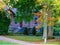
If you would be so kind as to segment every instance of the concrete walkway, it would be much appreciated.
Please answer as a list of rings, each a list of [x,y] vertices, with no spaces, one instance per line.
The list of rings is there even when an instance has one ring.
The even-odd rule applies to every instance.
[[[13,39],[2,36],[0,36],[0,40],[6,41],[19,44],[26,45],[43,45],[41,44],[35,44],[23,41]]]

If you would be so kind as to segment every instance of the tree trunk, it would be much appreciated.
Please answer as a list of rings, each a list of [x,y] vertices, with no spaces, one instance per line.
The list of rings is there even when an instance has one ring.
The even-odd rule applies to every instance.
[[[43,13],[44,21],[44,26],[43,35],[44,43],[48,42],[47,41],[47,14],[46,10],[47,12],[46,8],[43,8],[42,13],[43,11],[42,15]]]
[[[48,20],[48,23],[52,23],[50,24],[52,25],[48,26],[48,34],[47,38],[49,39],[53,39],[54,38],[53,35],[53,26],[52,22],[54,21]],[[48,17],[52,18],[52,14],[51,11],[48,11]]]
[[[49,26],[48,29],[48,39],[52,39],[53,37],[53,31],[52,26]]]

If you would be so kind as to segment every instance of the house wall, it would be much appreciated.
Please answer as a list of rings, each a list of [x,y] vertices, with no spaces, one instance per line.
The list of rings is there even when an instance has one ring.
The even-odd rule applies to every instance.
[[[16,32],[17,29],[19,31],[21,29],[25,27],[27,27],[27,28],[32,28],[36,26],[39,24],[36,21],[38,19],[38,16],[35,16],[33,17],[33,20],[30,21],[30,22],[26,22],[23,20],[22,23],[19,22],[18,23],[15,23],[13,15],[10,18],[11,19],[11,22],[9,26],[9,30],[14,30]],[[16,13],[16,9],[14,8],[14,9],[12,9],[13,12]],[[14,11],[15,11],[15,12]]]

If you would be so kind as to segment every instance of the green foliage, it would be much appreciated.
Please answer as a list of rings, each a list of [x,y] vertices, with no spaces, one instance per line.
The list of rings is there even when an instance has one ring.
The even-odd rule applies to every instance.
[[[7,34],[8,32],[8,27],[10,23],[10,20],[6,17],[4,12],[0,13],[0,34]]]
[[[29,28],[25,28],[24,31],[24,35],[28,35],[29,34],[28,29]]]
[[[40,32],[36,32],[36,36],[40,36]]]
[[[47,13],[50,13],[51,13],[52,17],[53,17],[57,18],[55,17],[60,15],[59,11],[60,13],[60,0],[37,0],[41,2],[37,3],[36,2],[35,4],[36,0],[17,0],[19,1],[15,0],[11,0],[8,2],[7,0],[3,1],[8,5],[10,6],[8,7],[16,8],[17,8],[17,9],[19,13],[20,14],[16,13],[17,17],[16,15],[15,19],[18,23],[19,21],[22,22],[23,20],[28,21],[32,20],[33,18],[32,10],[36,8],[39,10],[43,8],[41,7],[46,3],[47,8],[45,9],[47,9]],[[49,15],[50,15],[51,14],[49,14]],[[56,19],[55,18],[55,20],[56,20]]]
[[[36,30],[35,26],[32,30],[32,34],[35,35],[36,35]]]
[[[32,11],[35,7],[35,0],[21,0],[15,1],[17,0],[11,0],[8,2],[5,0],[4,2],[8,5],[9,3],[9,7],[10,6],[13,8],[17,8],[17,9],[20,14],[18,15],[19,14],[15,14],[19,16],[20,15],[21,15],[20,18],[15,17],[15,20],[22,21],[23,19],[27,21],[29,21],[33,19],[33,16]]]

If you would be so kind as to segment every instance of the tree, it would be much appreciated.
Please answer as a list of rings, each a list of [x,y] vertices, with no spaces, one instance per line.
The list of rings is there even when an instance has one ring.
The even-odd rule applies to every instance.
[[[56,0],[54,1],[54,0],[38,0],[36,1],[37,5],[44,5],[44,3],[46,3],[46,6],[42,6],[46,8],[46,11],[45,11],[48,14],[48,17],[47,18],[52,18],[55,17],[55,19],[52,22],[51,20],[47,20],[48,22],[47,22],[49,25],[46,24],[50,28],[48,29],[49,31],[48,31],[48,37],[51,37],[52,38],[53,37],[53,28],[52,27],[54,26],[50,24],[53,24],[54,23],[55,26],[55,23],[54,22],[56,19],[57,16],[59,16],[60,13],[59,13],[60,12],[60,6],[59,6],[60,5],[60,0]],[[45,28],[46,26],[44,28],[47,30],[47,28]],[[45,30],[44,32],[46,32]],[[47,6],[47,7],[46,7]],[[43,11],[42,11],[43,12]],[[44,15],[45,15],[45,14]],[[45,18],[46,19],[46,18]],[[45,22],[44,23],[45,23]]]
[[[5,7],[5,3],[1,0],[0,1],[0,10],[1,10]]]
[[[21,15],[20,16],[18,15],[15,17],[19,19],[19,21],[26,20],[26,21],[30,21],[31,18],[33,18],[32,11],[34,9],[37,7],[38,10],[41,11],[40,9],[44,10],[41,8],[45,8],[46,10],[45,14],[44,15],[47,13],[48,14],[47,18],[50,17],[48,18],[56,17],[57,18],[58,15],[59,17],[60,12],[59,14],[60,10],[60,0],[54,0],[56,1],[52,0],[14,0],[6,1],[7,0],[3,1],[8,5],[10,6],[8,7],[17,8],[18,10],[18,11]],[[50,37],[54,36],[51,34],[54,34],[50,32],[54,31],[50,28],[52,27],[50,24],[49,29],[50,34],[48,35],[52,35]],[[55,21],[46,20],[48,21],[46,22],[51,24],[51,23]],[[45,6],[45,4],[46,4],[46,5]],[[40,7],[40,8],[39,9],[39,7]],[[43,11],[42,12],[43,14]],[[55,20],[55,19],[54,18],[54,20]],[[45,22],[44,21],[44,23],[45,23]],[[46,25],[47,25],[47,24],[46,23]],[[47,28],[46,27],[46,29],[47,29]],[[57,16],[56,16],[56,15],[57,15]]]
[[[60,10],[59,6],[60,8],[59,4],[60,6],[60,1],[58,0],[53,1],[53,5],[52,3],[53,7],[52,10],[50,12],[51,18],[52,16],[56,18],[52,21],[51,22],[54,22],[54,26],[56,23],[55,21],[58,19],[56,19],[58,15],[59,17],[59,11],[60,13],[59,9]],[[51,25],[49,28],[48,36],[50,37],[53,37],[53,30]],[[58,2],[58,3],[57,4],[57,2]],[[57,8],[57,6],[58,6],[58,7]],[[52,24],[53,23],[51,23],[51,24]]]
[[[18,21],[23,21],[21,20],[29,21],[34,18],[33,17],[32,11],[35,7],[35,0],[9,0],[11,1],[4,0],[4,1],[6,4],[7,5],[10,7],[15,8],[17,8],[18,11],[17,12],[21,13],[19,14],[15,14],[18,15],[14,18],[17,20],[18,18]]]
[[[0,33],[1,35],[6,34],[8,34],[8,27],[10,23],[10,19],[7,18],[5,14],[5,12],[1,12],[0,10]]]
[[[0,34],[8,34],[8,27],[10,23],[10,18],[9,20],[5,14],[4,10],[2,9],[5,7],[5,3],[1,0],[0,1]]]

